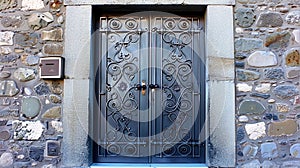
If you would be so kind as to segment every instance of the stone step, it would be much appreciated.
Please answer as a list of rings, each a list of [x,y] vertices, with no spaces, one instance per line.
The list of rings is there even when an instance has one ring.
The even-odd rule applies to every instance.
[[[137,168],[209,168],[204,164],[120,164],[122,163],[118,164],[102,163],[95,163],[91,165],[90,168],[134,168],[132,167]]]

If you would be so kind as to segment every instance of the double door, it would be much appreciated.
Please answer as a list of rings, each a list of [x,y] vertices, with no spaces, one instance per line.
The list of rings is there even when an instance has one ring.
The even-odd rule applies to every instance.
[[[96,137],[96,153],[94,158],[96,162],[125,162],[143,163],[204,162],[205,145],[204,130],[204,82],[203,33],[201,19],[196,17],[181,17],[172,15],[149,12],[134,15],[114,17],[100,17],[99,26],[99,67],[98,72],[99,112],[95,121],[97,125]]]

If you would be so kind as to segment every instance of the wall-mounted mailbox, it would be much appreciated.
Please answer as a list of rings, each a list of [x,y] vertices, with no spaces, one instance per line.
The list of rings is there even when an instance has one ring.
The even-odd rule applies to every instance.
[[[64,61],[63,57],[42,57],[44,58],[40,58],[40,68],[39,75],[40,73],[40,78],[47,79],[59,79],[63,78],[64,74]]]

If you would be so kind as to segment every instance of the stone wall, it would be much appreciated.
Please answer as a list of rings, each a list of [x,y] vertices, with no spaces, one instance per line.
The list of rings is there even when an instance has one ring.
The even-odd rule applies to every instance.
[[[300,106],[300,35],[300,0],[238,0],[235,9],[235,42],[236,74],[236,88],[237,92],[236,99],[237,108],[236,117],[237,151],[237,163],[238,167],[252,168],[266,167],[287,167],[300,165],[300,140],[299,136]]]
[[[235,8],[235,30],[236,84],[237,93],[236,98],[236,104],[237,166],[249,168],[258,167],[284,167],[300,165],[300,145],[299,130],[300,112],[300,0],[237,0]],[[62,125],[61,118],[62,112],[63,80],[44,80],[39,78],[39,61],[40,57],[57,56],[62,56],[63,50],[65,9],[61,0],[7,0],[0,2],[0,112],[0,167],[42,167],[46,168],[55,167],[61,167],[61,157]]]
[[[62,102],[63,84],[63,80],[43,80],[39,78],[39,61],[40,57],[57,56],[63,55],[63,39],[64,19],[65,9],[60,0],[5,0],[0,2],[0,167],[41,167],[45,168],[60,167],[61,153],[60,149],[62,138],[61,106]]]

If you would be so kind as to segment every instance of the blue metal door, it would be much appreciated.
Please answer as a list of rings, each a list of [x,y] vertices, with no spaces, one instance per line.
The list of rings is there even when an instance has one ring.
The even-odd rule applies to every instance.
[[[205,113],[204,108],[204,81],[203,34],[202,20],[197,17],[182,17],[152,12],[114,17],[100,17],[99,26],[99,46],[101,58],[99,62],[99,112],[97,120],[98,124],[95,161],[100,162],[128,162],[141,163],[204,162],[205,145],[204,122]]]

